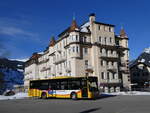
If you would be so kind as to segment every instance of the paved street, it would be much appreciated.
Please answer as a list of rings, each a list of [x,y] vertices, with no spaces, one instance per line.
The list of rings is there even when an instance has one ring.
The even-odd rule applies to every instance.
[[[114,96],[116,97],[103,98],[96,100],[79,100],[75,101],[68,99],[49,99],[45,100],[37,99],[33,99],[15,100],[1,100],[0,103],[0,113],[150,113],[150,96]]]

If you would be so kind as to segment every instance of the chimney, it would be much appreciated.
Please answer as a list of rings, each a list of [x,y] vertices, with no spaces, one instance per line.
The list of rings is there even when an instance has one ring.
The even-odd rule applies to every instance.
[[[89,16],[89,20],[91,24],[92,23],[95,21],[95,13],[91,13]]]

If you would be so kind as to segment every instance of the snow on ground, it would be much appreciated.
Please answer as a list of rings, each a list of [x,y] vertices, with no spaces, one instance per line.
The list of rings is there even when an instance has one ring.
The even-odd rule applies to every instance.
[[[0,100],[5,100],[18,99],[23,99],[28,97],[28,94],[27,93],[19,92],[21,93],[16,93],[16,94],[12,96],[8,96],[0,95]]]
[[[134,91],[130,91],[128,92],[121,92],[107,93],[101,93],[104,95],[150,95],[150,92],[146,92]]]

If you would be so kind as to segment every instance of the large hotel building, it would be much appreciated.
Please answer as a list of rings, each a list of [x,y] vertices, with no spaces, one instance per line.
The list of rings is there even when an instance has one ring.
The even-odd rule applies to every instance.
[[[89,14],[89,20],[80,26],[78,26],[75,20],[73,20],[71,26],[66,29],[58,35],[58,39],[56,40],[52,37],[48,46],[43,53],[34,53],[26,63],[25,68],[25,73],[24,84],[26,88],[29,86],[29,80],[39,79],[50,78],[58,76],[97,76],[98,80],[99,90],[106,92],[117,92],[123,89],[130,89],[130,77],[128,65],[129,57],[128,38],[124,30],[125,29],[121,29],[119,36],[115,34],[115,26],[113,25],[95,21],[95,14]]]

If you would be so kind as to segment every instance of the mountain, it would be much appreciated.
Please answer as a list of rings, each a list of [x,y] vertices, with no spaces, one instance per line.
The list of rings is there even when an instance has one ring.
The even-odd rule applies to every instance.
[[[24,69],[24,62],[15,60],[11,60],[4,58],[0,58],[0,94],[4,92],[6,90],[12,90],[14,85],[23,85],[23,81],[24,77],[23,73]]]
[[[130,67],[132,67],[137,64],[140,63],[142,63],[150,67],[150,48],[146,48],[139,56],[137,59],[131,62],[130,63]]]

